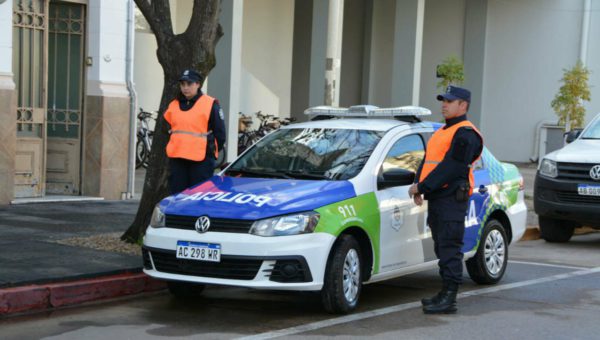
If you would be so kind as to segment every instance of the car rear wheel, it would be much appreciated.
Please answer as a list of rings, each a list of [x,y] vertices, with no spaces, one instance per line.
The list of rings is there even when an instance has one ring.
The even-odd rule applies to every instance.
[[[342,235],[336,242],[332,253],[329,258],[325,274],[324,285],[321,294],[322,302],[324,307],[328,312],[346,314],[356,308],[362,288],[362,275],[361,271],[362,261],[362,257],[360,247],[357,241],[351,235]]]
[[[496,284],[503,276],[507,265],[508,257],[508,245],[505,228],[500,221],[493,219],[487,222],[483,230],[479,246],[474,257],[466,261],[467,270],[472,280],[479,284]]]
[[[549,218],[540,216],[539,219],[540,235],[545,241],[550,242],[565,242],[569,241],[572,236],[574,232],[575,224],[571,222],[567,221]]]
[[[191,298],[200,296],[206,285],[196,283],[186,282],[172,281],[168,281],[167,284],[169,292],[173,295],[178,298]]]

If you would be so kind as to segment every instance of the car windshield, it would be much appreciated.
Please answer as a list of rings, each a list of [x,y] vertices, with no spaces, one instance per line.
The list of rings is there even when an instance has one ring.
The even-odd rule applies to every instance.
[[[313,128],[280,129],[268,135],[260,141],[251,149],[232,164],[227,170],[226,175],[231,176],[266,177],[285,178],[343,180],[356,176],[361,170],[379,141],[385,132],[379,131],[344,129]]]
[[[589,127],[585,130],[581,137],[583,139],[600,139],[600,116],[599,118],[592,122]]]

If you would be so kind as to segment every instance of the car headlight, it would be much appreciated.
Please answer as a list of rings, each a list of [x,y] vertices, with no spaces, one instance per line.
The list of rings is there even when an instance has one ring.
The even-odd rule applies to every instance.
[[[155,228],[161,228],[166,226],[165,221],[165,215],[162,211],[159,206],[159,204],[157,204],[154,209],[151,219],[150,223],[150,227]]]
[[[276,236],[293,235],[313,232],[319,220],[320,216],[317,212],[306,212],[304,213],[281,216],[255,221],[250,229],[250,233],[259,236]]]
[[[553,178],[557,177],[558,174],[556,162],[551,160],[545,159],[543,159],[541,163],[539,171],[541,175],[542,175]]]

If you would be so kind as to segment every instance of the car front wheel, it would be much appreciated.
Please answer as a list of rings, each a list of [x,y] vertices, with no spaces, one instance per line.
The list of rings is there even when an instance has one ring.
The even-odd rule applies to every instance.
[[[474,257],[466,261],[467,270],[472,280],[479,284],[494,284],[501,280],[506,268],[508,259],[508,244],[505,229],[500,221],[493,219],[487,222],[482,232],[481,240],[476,253]]]
[[[356,308],[362,287],[362,277],[361,273],[362,257],[360,247],[357,241],[351,235],[342,235],[336,242],[332,253],[329,258],[325,274],[324,285],[321,294],[323,306],[328,312],[346,314]]]
[[[565,242],[569,241],[572,236],[574,232],[575,225],[571,222],[554,219],[540,216],[539,219],[540,235],[545,241],[550,242]]]

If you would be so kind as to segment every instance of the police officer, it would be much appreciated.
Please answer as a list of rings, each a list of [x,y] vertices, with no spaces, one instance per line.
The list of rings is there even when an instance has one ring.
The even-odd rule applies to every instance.
[[[174,194],[210,178],[213,174],[218,154],[224,146],[226,138],[224,116],[218,100],[202,93],[200,89],[204,77],[194,70],[190,69],[184,71],[179,79],[180,93],[169,105],[164,115],[165,120],[170,124],[170,137],[166,149],[170,167],[169,184],[170,193]]]
[[[461,250],[463,243],[465,216],[469,198],[474,186],[472,165],[480,156],[483,146],[482,136],[472,123],[468,121],[466,116],[470,103],[471,94],[469,90],[454,86],[448,86],[445,93],[438,95],[437,99],[442,102],[442,111],[446,124],[435,132],[428,142],[424,161],[416,176],[417,182],[409,188],[409,194],[417,205],[422,205],[424,199],[428,200],[428,224],[431,230],[441,278],[443,283],[441,291],[431,298],[422,299],[423,310],[425,314],[453,313],[457,312],[456,299],[458,288],[462,282],[463,254]]]

